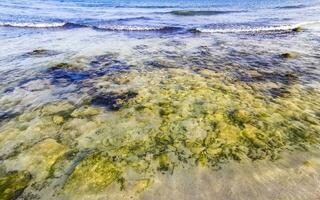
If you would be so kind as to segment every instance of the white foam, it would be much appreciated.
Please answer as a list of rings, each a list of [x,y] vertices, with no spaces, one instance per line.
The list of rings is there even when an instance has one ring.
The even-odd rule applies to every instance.
[[[0,26],[18,27],[21,28],[51,28],[58,27],[62,27],[67,23],[61,22],[43,23],[30,22],[0,22]]]
[[[206,33],[241,33],[268,32],[273,32],[290,31],[297,28],[304,26],[313,24],[320,23],[320,21],[314,21],[310,22],[305,22],[289,25],[270,26],[252,27],[247,26],[247,27],[242,26],[231,28],[196,28],[195,30],[199,32]]]
[[[110,25],[108,26],[97,26],[97,28],[106,30],[115,31],[158,31],[166,29],[166,27],[148,26],[143,26],[125,25]]]

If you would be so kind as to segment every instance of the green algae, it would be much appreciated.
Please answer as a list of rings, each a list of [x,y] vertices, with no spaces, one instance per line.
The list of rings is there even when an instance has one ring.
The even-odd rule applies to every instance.
[[[42,180],[46,178],[50,172],[50,168],[56,161],[59,157],[63,155],[66,150],[66,147],[58,143],[52,139],[47,139],[40,142],[16,156],[4,161],[4,165],[8,168],[21,171],[28,171],[32,175],[35,180]]]
[[[0,199],[3,200],[10,200],[18,198],[23,192],[24,190],[28,185],[31,179],[31,175],[27,172],[23,171],[17,172],[19,171],[13,171],[11,172],[10,172],[4,176],[0,176]]]
[[[44,145],[38,145],[25,152],[16,152],[22,156],[37,160],[42,156],[30,155],[38,151],[41,155],[46,149],[52,149],[43,156],[50,159],[43,162],[32,162],[22,170],[29,170],[38,177],[57,178],[65,177],[63,189],[66,194],[101,192],[115,184],[125,191],[130,184],[138,186],[132,191],[142,192],[150,185],[156,174],[171,174],[177,166],[189,168],[199,166],[217,170],[230,161],[276,160],[280,158],[282,151],[296,149],[307,150],[310,146],[319,144],[320,123],[319,118],[319,92],[297,85],[295,81],[289,84],[273,83],[254,83],[236,82],[222,74],[208,70],[199,70],[195,74],[193,70],[179,69],[156,70],[139,73],[128,73],[111,79],[126,86],[126,91],[134,87],[134,93],[117,91],[106,93],[101,91],[99,98],[95,102],[91,97],[76,105],[67,101],[55,102],[21,115],[7,124],[6,130],[12,130],[11,134],[0,134],[0,143],[21,138],[43,139],[40,132],[53,139],[44,140]],[[275,97],[261,92],[271,88],[284,88],[289,94]],[[123,174],[128,168],[136,172],[138,177],[136,182]],[[104,83],[107,77],[91,80],[96,84]],[[89,149],[89,152],[77,158],[82,149]],[[12,129],[18,125],[29,126],[28,129]],[[39,173],[35,173],[34,164],[39,163]],[[103,109],[110,106],[115,109]],[[67,149],[73,149],[69,155]],[[103,84],[99,90],[104,91]],[[110,89],[106,83],[105,88]]]
[[[169,75],[171,79],[159,78],[160,87],[151,86],[141,90],[138,96],[129,100],[126,107],[118,112],[114,120],[104,121],[104,126],[111,126],[110,133],[117,134],[117,139],[111,137],[104,145],[102,149],[107,147],[109,153],[124,168],[135,165],[137,158],[145,160],[144,167],[140,168],[140,173],[147,173],[155,169],[165,173],[179,165],[190,166],[199,165],[218,168],[230,160],[250,160],[267,159],[274,160],[279,158],[282,150],[292,147],[298,148],[302,145],[316,144],[319,139],[317,132],[319,127],[319,120],[312,114],[307,116],[317,125],[312,127],[305,126],[310,122],[301,119],[303,125],[298,128],[296,122],[289,119],[292,114],[305,115],[302,109],[294,103],[287,103],[295,100],[291,97],[283,97],[276,100],[259,92],[259,88],[253,91],[248,89],[247,85],[240,84],[236,86],[230,83],[220,84],[216,74],[208,72],[206,78],[181,70],[174,70],[163,74],[164,78]],[[294,87],[288,89],[291,93],[298,94],[304,92]],[[121,133],[124,121],[131,126],[126,126],[127,134]],[[154,120],[159,124],[151,128],[145,128]],[[315,97],[305,94],[299,94],[305,97],[315,98],[319,93],[312,93]],[[107,138],[109,128],[100,134]],[[311,100],[309,106],[314,107]],[[150,113],[149,118],[143,118]],[[285,106],[289,110],[282,110]],[[274,113],[280,113],[277,117]],[[151,161],[148,155],[152,155]]]
[[[101,154],[97,153],[98,154],[91,154],[86,158],[77,166],[72,174],[64,186],[64,191],[76,191],[97,192],[103,190],[113,182],[121,178],[121,173],[120,169],[116,167],[113,163],[111,158],[106,155]]]
[[[72,117],[77,118],[84,118],[94,116],[100,113],[101,110],[99,108],[84,106],[78,109],[74,110],[71,114]]]
[[[164,153],[158,156],[159,164],[159,168],[157,168],[161,171],[168,171],[169,169],[170,162],[169,158],[167,154]]]

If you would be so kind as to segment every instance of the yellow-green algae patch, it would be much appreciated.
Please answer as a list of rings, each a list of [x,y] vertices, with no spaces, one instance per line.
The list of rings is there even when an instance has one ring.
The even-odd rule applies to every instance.
[[[29,171],[32,175],[34,179],[41,180],[45,179],[48,175],[51,167],[56,161],[57,159],[65,153],[66,147],[58,143],[52,139],[47,139],[40,142],[24,152],[20,153],[17,157],[14,157],[5,161],[4,160],[4,164],[8,169]]]
[[[111,111],[104,108],[102,103],[98,105],[90,105],[90,98],[77,105],[64,101],[46,105],[27,114],[23,114],[19,117],[8,122],[4,129],[0,129],[0,142],[4,144],[9,141],[19,144],[16,140],[28,139],[28,141],[43,139],[44,135],[51,138],[44,141],[44,144],[54,144],[47,157],[54,153],[55,157],[44,162],[49,163],[37,169],[47,176],[49,167],[51,175],[61,175],[64,171],[61,164],[57,168],[51,167],[60,156],[59,163],[63,163],[63,155],[68,148],[79,150],[89,149],[91,153],[82,159],[74,161],[67,161],[78,165],[72,170],[68,171],[67,179],[62,189],[67,194],[102,193],[113,185],[122,190],[130,188],[138,193],[143,193],[159,174],[172,174],[177,167],[193,168],[199,165],[212,169],[218,169],[231,160],[241,161],[264,160],[277,160],[284,150],[302,149],[306,150],[311,146],[319,145],[320,134],[320,96],[319,91],[301,86],[297,84],[265,83],[246,83],[230,79],[224,74],[206,70],[168,69],[139,72],[133,72],[117,75],[117,88],[112,81],[114,77],[101,77],[96,79],[88,80],[88,84],[99,85],[100,95],[112,92],[119,94],[133,91],[138,94],[129,99],[122,100],[120,109]],[[33,148],[28,147],[26,152],[17,152],[19,161],[24,166],[28,166],[29,161],[22,160],[36,149],[40,152],[48,150],[47,145],[39,147],[36,143]],[[285,88],[287,92],[284,96],[273,97],[264,91],[271,88]],[[136,174],[133,178],[125,173],[131,170]],[[34,171],[33,168],[25,167],[20,169]],[[18,163],[8,159],[4,163]],[[8,130],[12,130],[8,136],[3,136]],[[15,168],[14,164],[6,165],[10,168]],[[15,129],[20,126],[29,128]]]
[[[64,190],[67,191],[79,192],[79,191],[83,192],[90,193],[100,192],[110,185],[113,182],[121,178],[121,173],[120,169],[115,166],[111,159],[107,155],[99,154],[92,154],[85,159],[77,166],[72,174],[64,186]]]
[[[23,191],[28,185],[31,179],[31,175],[27,172],[23,171],[20,172],[16,171],[12,171],[14,172],[9,172],[8,174],[4,176],[0,176],[0,199],[3,200],[7,200],[16,199]]]

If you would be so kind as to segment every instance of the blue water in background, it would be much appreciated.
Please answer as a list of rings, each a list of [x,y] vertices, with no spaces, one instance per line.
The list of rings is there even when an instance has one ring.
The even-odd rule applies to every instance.
[[[269,1],[247,0],[219,0],[215,1],[167,0],[162,1],[146,0],[73,0],[66,1],[58,0],[49,0],[45,1],[35,0],[4,0],[0,2],[0,25],[4,26],[23,27],[30,27],[37,28],[61,26],[67,23],[72,23],[73,26],[92,26],[107,30],[136,31],[147,31],[165,27],[178,27],[185,30],[197,28],[230,29],[248,27],[281,26],[316,21],[320,19],[320,4],[318,0],[275,0]]]

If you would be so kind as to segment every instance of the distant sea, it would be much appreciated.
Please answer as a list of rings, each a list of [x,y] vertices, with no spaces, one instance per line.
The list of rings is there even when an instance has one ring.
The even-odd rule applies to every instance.
[[[0,26],[39,28],[51,28],[55,27],[74,28],[89,27],[107,31],[146,31],[187,32],[190,30],[196,30],[200,32],[251,32],[287,30],[300,24],[311,23],[319,20],[319,13],[315,11],[319,10],[319,2],[315,0],[299,1],[301,0],[289,0],[285,1],[275,0],[264,1],[244,0],[219,0],[215,1],[199,0],[194,1],[172,0],[157,1],[149,0],[145,1],[137,0],[133,1],[129,0],[98,0],[94,1],[88,0],[75,0],[63,1],[53,0],[43,1],[33,0],[29,1],[3,0],[0,4]]]

